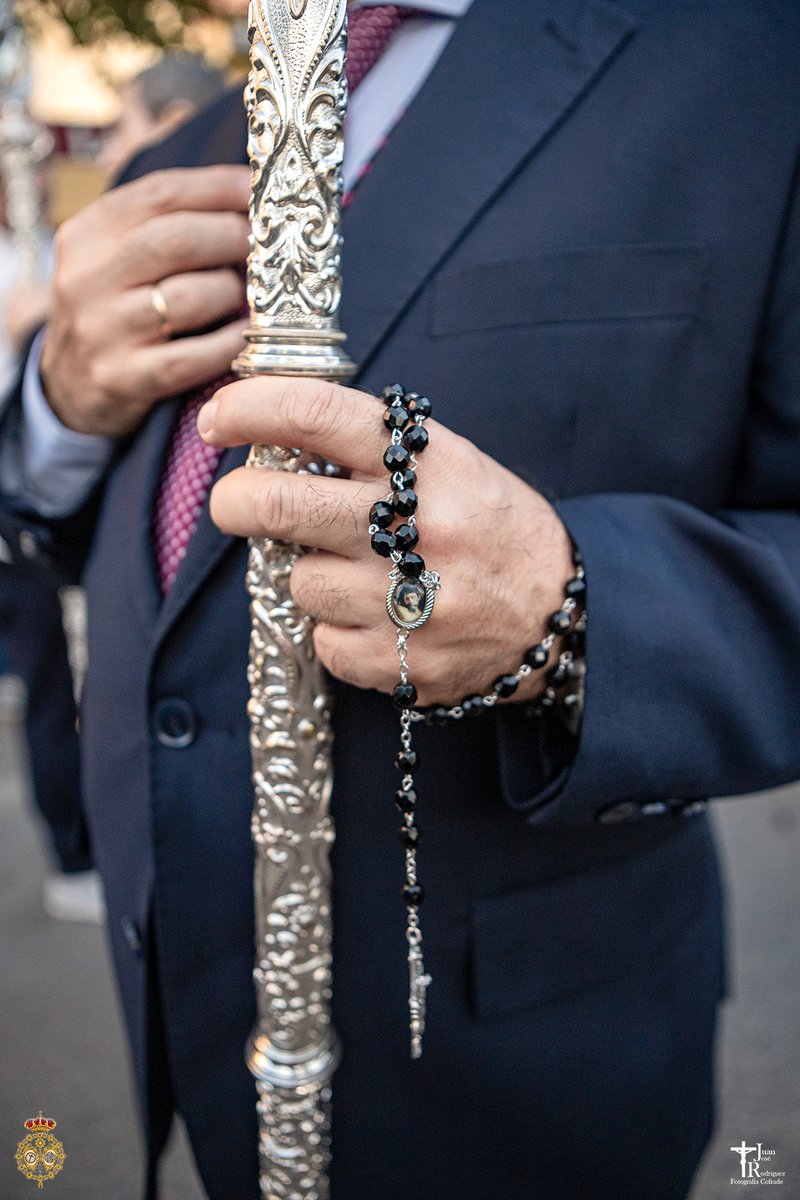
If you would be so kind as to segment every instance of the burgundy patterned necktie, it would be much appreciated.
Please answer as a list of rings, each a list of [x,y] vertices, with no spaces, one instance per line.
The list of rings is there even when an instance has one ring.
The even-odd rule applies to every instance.
[[[172,586],[198,520],[222,452],[207,445],[197,433],[196,420],[200,406],[222,386],[236,378],[230,375],[214,381],[188,396],[179,416],[165,463],[156,504],[153,530],[156,556],[162,593],[166,595]],[[407,17],[418,15],[420,11],[386,4],[358,8],[350,14],[346,66],[349,91],[353,93],[382,55],[392,36]]]

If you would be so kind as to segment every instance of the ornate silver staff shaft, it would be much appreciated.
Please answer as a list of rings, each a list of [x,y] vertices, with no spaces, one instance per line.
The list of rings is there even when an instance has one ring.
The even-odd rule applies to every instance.
[[[330,1015],[331,970],[330,848],[335,834],[328,809],[332,782],[330,713],[323,672],[313,653],[311,621],[295,609],[289,590],[290,573],[301,547],[255,539],[250,545],[247,584],[251,599],[252,627],[249,668],[251,740],[255,791],[253,822],[257,953],[254,973],[259,1017],[246,1054],[259,1094],[261,1190],[271,1200],[324,1200],[328,1195],[330,1084],[340,1054]],[[251,71],[246,91],[252,183],[248,298],[251,315],[246,348],[233,365],[240,375],[267,373],[346,380],[355,369],[345,354],[336,316],[340,297],[340,206],[345,104],[346,0],[250,0]],[[275,469],[302,469],[302,460],[296,452],[253,446],[249,465]]]

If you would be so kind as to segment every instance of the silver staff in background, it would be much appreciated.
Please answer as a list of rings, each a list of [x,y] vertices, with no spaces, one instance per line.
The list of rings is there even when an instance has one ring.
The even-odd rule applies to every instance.
[[[43,208],[36,170],[52,151],[53,141],[49,131],[30,117],[27,107],[30,84],[30,64],[24,30],[13,0],[0,0],[0,168],[5,196],[6,218],[19,255],[19,276],[21,280],[33,282],[42,279],[44,270]]]
[[[30,60],[25,32],[13,0],[0,0],[0,172],[5,200],[6,216],[17,252],[19,281],[27,283],[43,282],[46,274],[47,238],[43,199],[37,176],[39,167],[53,151],[53,138],[49,131],[29,115],[28,106],[31,85]],[[70,666],[76,699],[80,697],[87,659],[85,595],[80,587],[68,586],[59,591]]]
[[[322,1200],[329,1195],[328,1179],[331,1079],[340,1054],[331,1021],[331,913],[329,852],[335,834],[328,810],[332,783],[330,712],[323,671],[313,653],[311,621],[295,608],[289,589],[290,572],[302,548],[266,540],[252,540],[246,582],[251,599],[252,627],[249,664],[251,741],[255,791],[254,807],[257,1023],[246,1054],[259,1094],[261,1190],[271,1200]],[[336,320],[340,296],[340,208],[345,106],[346,0],[250,0],[251,71],[246,91],[252,183],[250,214],[252,230],[247,283],[251,321],[245,350],[233,365],[240,375],[283,374],[343,380],[353,373]],[[292,450],[254,446],[248,463],[258,468],[331,470],[320,463],[307,464]]]

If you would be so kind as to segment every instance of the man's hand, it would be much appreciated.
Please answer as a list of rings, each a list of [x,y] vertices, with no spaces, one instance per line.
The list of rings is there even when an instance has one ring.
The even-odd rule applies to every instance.
[[[117,437],[131,432],[158,401],[210,381],[227,371],[242,343],[243,320],[230,321],[243,302],[243,284],[237,270],[247,255],[249,174],[244,166],[213,166],[205,169],[159,171],[104,195],[62,226],[56,238],[56,264],[52,290],[52,312],[42,349],[41,372],[46,399],[63,424],[79,432]],[[170,328],[165,328],[152,299],[154,284],[159,287],[167,307]]]
[[[320,659],[334,676],[357,686],[391,692],[399,676],[394,630],[384,608],[391,562],[373,553],[368,532],[370,506],[389,491],[388,474],[381,460],[390,439],[382,419],[383,403],[370,395],[328,383],[276,378],[253,378],[224,387],[201,411],[197,425],[208,442],[219,447],[250,443],[299,447],[348,467],[350,477],[342,480],[241,467],[218,482],[211,495],[211,516],[224,532],[296,542],[314,550],[297,561],[292,573],[292,593],[298,606],[318,620],[313,639]],[[442,579],[432,616],[409,640],[410,674],[421,704],[458,702],[467,694],[488,691],[497,675],[516,670],[524,650],[545,635],[547,618],[562,604],[564,583],[573,574],[570,539],[552,507],[532,488],[466,440],[429,419],[430,446],[418,456],[418,551]],[[528,698],[542,689],[536,674],[523,683],[515,698]]]

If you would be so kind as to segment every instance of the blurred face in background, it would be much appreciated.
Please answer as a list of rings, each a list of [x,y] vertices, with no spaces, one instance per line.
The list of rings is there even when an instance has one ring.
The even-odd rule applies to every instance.
[[[113,179],[139,151],[162,140],[190,118],[197,110],[196,105],[185,99],[176,99],[167,104],[157,118],[152,115],[144,100],[140,86],[135,79],[125,85],[120,93],[121,111],[118,120],[109,132],[104,148],[98,158],[98,163],[102,170]]]

